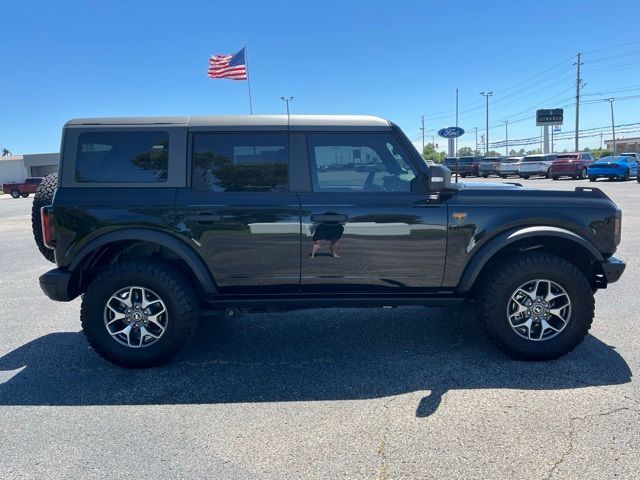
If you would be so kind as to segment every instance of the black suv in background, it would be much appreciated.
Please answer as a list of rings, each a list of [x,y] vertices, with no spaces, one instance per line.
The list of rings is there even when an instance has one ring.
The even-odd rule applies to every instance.
[[[403,132],[390,121],[368,116],[210,116],[206,117],[99,118],[71,120],[64,127],[59,178],[49,177],[42,184],[34,204],[34,233],[44,252],[55,252],[56,268],[40,276],[41,289],[52,299],[66,302],[82,295],[81,318],[83,331],[94,350],[112,362],[127,366],[151,366],[170,360],[192,336],[202,310],[220,310],[231,316],[244,311],[337,307],[393,307],[402,305],[451,306],[471,300],[493,342],[515,358],[555,359],[577,346],[590,328],[594,312],[594,292],[619,278],[626,266],[613,256],[620,241],[621,212],[607,196],[596,188],[578,188],[574,191],[540,191],[507,184],[451,184],[449,170],[439,165],[428,166]]]
[[[454,175],[457,172],[460,177],[464,178],[468,176],[479,176],[479,166],[480,158],[476,157],[447,157],[444,162],[444,164]]]

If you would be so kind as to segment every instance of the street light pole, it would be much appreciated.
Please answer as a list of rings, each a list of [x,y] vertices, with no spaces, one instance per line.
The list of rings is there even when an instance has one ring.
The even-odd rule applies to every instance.
[[[493,92],[480,92],[480,95],[484,96],[486,100],[486,122],[485,145],[485,155],[489,154],[488,153],[489,139],[489,97],[493,95]]]
[[[286,107],[287,117],[291,116],[290,115],[289,102],[292,102],[294,98],[293,96],[285,97],[286,96],[281,96],[281,100],[285,102],[286,103]]]
[[[475,131],[475,148],[474,155],[478,155],[478,126],[474,127]]]
[[[611,98],[607,100],[610,102],[611,112],[612,137],[613,141],[613,155],[615,156],[617,152],[617,148],[616,141],[615,132],[614,113],[614,109],[613,105],[615,98]]]
[[[508,120],[506,120],[504,121],[505,125],[505,156],[507,156],[509,155],[508,144]]]

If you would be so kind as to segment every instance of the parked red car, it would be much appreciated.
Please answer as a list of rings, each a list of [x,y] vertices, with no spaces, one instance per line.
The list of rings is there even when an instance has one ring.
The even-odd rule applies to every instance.
[[[575,153],[568,153],[558,154],[556,158],[551,165],[550,170],[550,175],[553,180],[557,180],[561,177],[566,176],[576,179],[585,179],[587,176],[587,170],[590,165],[596,161],[596,158],[588,152],[577,152]]]
[[[22,196],[24,198],[28,197],[31,193],[35,193],[38,187],[42,181],[44,177],[32,177],[24,179],[26,180],[22,183],[7,183],[3,184],[3,192],[9,194],[14,198],[18,198]]]

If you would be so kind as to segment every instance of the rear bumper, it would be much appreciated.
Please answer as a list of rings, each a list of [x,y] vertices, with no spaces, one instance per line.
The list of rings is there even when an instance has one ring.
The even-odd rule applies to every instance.
[[[45,273],[39,277],[40,286],[44,293],[52,300],[65,302],[73,300],[77,295],[72,294],[71,283],[72,274],[67,271],[59,268],[56,268]]]
[[[583,167],[571,166],[561,166],[563,167],[555,166],[557,167],[552,166],[550,169],[550,173],[553,175],[557,175],[561,176],[566,175],[575,175],[579,174]]]
[[[616,282],[621,276],[626,268],[626,263],[615,257],[611,257],[599,263],[600,264],[604,277],[604,279],[607,284]]]

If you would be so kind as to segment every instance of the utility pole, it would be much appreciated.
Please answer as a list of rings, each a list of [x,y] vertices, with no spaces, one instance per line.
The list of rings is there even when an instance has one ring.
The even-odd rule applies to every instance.
[[[506,120],[504,121],[505,125],[505,156],[507,156],[509,155],[508,144],[508,120]]]
[[[615,132],[614,115],[614,109],[613,104],[615,99],[611,98],[607,100],[610,102],[611,112],[611,124],[612,128],[613,150],[614,157],[617,153],[617,149]]]
[[[579,115],[580,97],[580,93],[581,85],[582,81],[580,76],[581,58],[581,53],[577,52],[577,61],[575,65],[577,66],[576,91],[576,106],[575,129],[575,147],[574,151],[579,152]]]
[[[480,95],[484,96],[486,99],[486,122],[485,145],[485,154],[486,156],[488,152],[489,140],[489,97],[493,95],[493,92],[480,92]]]
[[[459,117],[458,116],[459,110],[458,105],[459,107],[458,96],[458,88],[456,88],[456,125],[454,126],[458,127],[459,126],[458,121]],[[456,136],[455,143],[455,149],[456,151],[455,155],[457,158],[458,154],[458,139]]]
[[[289,102],[292,102],[294,98],[293,96],[288,97],[282,96],[281,95],[281,100],[285,102],[286,103],[286,107],[287,117],[291,116],[290,115]]]
[[[478,127],[474,127],[475,131],[475,147],[474,156],[477,155],[478,155]]]
[[[420,128],[422,135],[422,153],[424,156],[425,142],[425,138],[424,119],[424,115],[421,115],[421,128]]]

